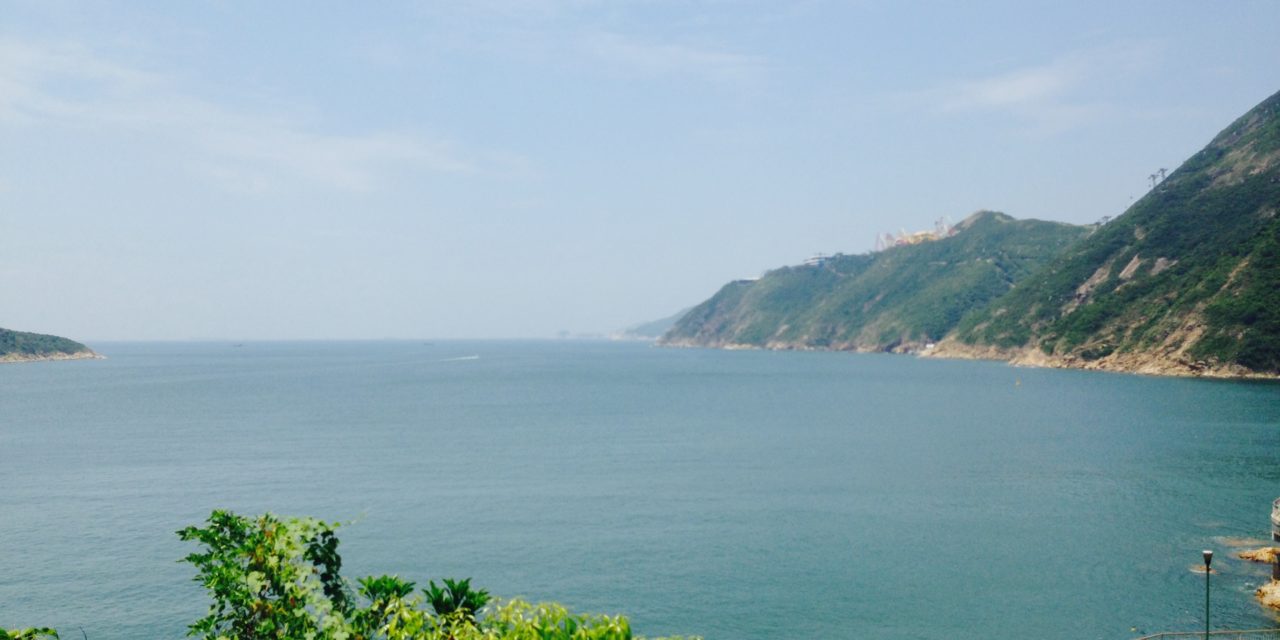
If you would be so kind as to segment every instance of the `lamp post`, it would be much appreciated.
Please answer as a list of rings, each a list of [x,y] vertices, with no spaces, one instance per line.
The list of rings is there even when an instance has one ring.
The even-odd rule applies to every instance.
[[[1213,551],[1208,549],[1202,551],[1205,568],[1206,583],[1205,592],[1205,640],[1208,640],[1210,631],[1210,567],[1213,555]]]

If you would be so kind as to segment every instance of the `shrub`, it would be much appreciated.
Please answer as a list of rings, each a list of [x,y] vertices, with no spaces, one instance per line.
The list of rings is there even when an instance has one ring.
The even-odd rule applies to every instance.
[[[217,640],[632,640],[629,622],[622,616],[573,614],[560,604],[548,603],[532,604],[519,599],[491,603],[487,590],[471,588],[470,579],[444,579],[442,588],[433,581],[418,595],[414,594],[415,583],[393,576],[362,577],[353,591],[340,575],[341,564],[335,525],[309,518],[280,518],[270,514],[247,518],[225,511],[214,511],[204,527],[190,526],[177,533],[183,540],[198,542],[204,549],[183,559],[197,567],[196,580],[206,587],[213,601],[208,614],[191,625],[188,635]],[[24,640],[34,640],[39,636],[15,636]]]
[[[47,628],[30,628],[18,630],[6,630],[0,627],[0,640],[30,640],[51,639],[57,640],[59,637],[55,630]]]

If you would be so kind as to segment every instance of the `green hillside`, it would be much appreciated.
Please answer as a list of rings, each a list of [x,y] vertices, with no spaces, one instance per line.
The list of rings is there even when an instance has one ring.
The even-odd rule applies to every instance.
[[[1091,228],[1033,220],[1017,220],[998,212],[978,212],[957,226],[956,235],[931,242],[892,248],[878,253],[834,256],[821,265],[786,267],[771,271],[758,280],[733,282],[683,316],[661,340],[662,344],[684,346],[844,349],[866,351],[914,351],[940,338],[957,325],[965,314],[985,305],[1089,232]]]
[[[0,328],[0,360],[24,360],[66,357],[81,357],[95,355],[86,345],[68,339],[56,336],[15,331]]]
[[[1280,96],[1274,95],[1237,120],[1127,211],[1023,282],[990,308],[965,319],[948,346],[968,347],[1012,357],[1047,357],[1051,364],[1171,373],[1217,372],[1227,374],[1280,372],[1280,192]]]

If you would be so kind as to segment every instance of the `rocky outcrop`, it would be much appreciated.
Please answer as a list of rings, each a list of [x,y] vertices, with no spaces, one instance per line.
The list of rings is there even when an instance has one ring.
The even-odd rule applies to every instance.
[[[1280,609],[1280,581],[1273,580],[1256,590],[1255,594],[1262,605],[1276,609]]]
[[[1273,564],[1277,562],[1277,558],[1280,553],[1280,547],[1262,547],[1262,548],[1247,550],[1237,553],[1237,556],[1242,559],[1258,563]]]
[[[1015,366],[1051,368],[1069,368],[1163,376],[1221,378],[1280,379],[1280,375],[1268,372],[1257,372],[1235,364],[1212,364],[1206,361],[1193,361],[1178,354],[1170,355],[1148,352],[1113,353],[1091,360],[1072,354],[1047,354],[1042,350],[1028,347],[1002,348],[991,345],[969,345],[953,338],[946,338],[932,349],[921,351],[920,356],[950,359],[969,359],[1005,361]]]
[[[0,328],[0,363],[28,362],[54,360],[98,359],[102,357],[84,344],[59,336],[18,331]]]
[[[0,355],[0,364],[5,364],[31,362],[73,360],[98,359],[105,359],[105,356],[99,354],[91,350],[72,353],[24,354],[10,354]]]

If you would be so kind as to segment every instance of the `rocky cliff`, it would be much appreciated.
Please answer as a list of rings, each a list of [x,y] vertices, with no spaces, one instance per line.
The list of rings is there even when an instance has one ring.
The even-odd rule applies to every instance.
[[[1280,373],[1280,182],[1280,97],[1277,93],[1238,119],[1120,216],[1062,254],[984,310],[966,318],[936,350],[934,355],[1009,359],[1017,363],[1167,374],[1234,376],[1269,376]]]

